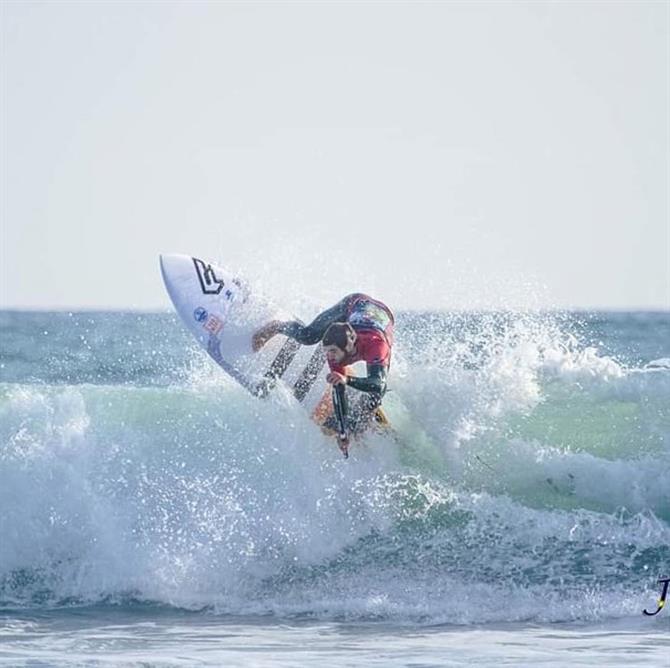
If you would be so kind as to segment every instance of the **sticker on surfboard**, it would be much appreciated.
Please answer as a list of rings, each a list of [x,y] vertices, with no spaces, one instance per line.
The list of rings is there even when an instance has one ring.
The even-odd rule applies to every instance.
[[[326,371],[325,358],[321,345],[306,347],[283,335],[274,336],[258,353],[252,350],[252,335],[263,325],[272,320],[290,320],[294,318],[253,291],[251,287],[230,271],[205,260],[185,255],[164,255],[160,256],[161,271],[169,295],[177,312],[186,326],[200,344],[221,368],[255,396],[266,396],[280,381],[288,386],[297,400],[311,412],[318,404],[324,389]]]

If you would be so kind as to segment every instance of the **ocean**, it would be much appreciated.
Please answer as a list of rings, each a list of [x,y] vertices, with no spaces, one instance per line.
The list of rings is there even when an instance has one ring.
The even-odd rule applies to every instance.
[[[650,618],[641,611],[656,611],[662,578],[670,577],[670,312],[632,312],[400,313],[386,405],[395,435],[374,434],[352,446],[349,461],[281,388],[266,400],[255,399],[217,368],[171,313],[2,311],[0,315],[0,665],[13,666],[529,666],[670,666],[670,608]]]

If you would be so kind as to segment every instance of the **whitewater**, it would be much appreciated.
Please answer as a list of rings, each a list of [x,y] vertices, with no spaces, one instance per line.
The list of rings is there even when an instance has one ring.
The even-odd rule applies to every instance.
[[[372,434],[352,447],[348,461],[282,388],[265,401],[254,398],[210,361],[171,313],[88,313],[0,311],[0,665],[357,665],[506,665],[670,665],[670,609],[646,618],[641,609],[656,610],[662,577],[670,577],[670,313],[569,313],[404,313],[399,316],[386,408],[396,435]]]

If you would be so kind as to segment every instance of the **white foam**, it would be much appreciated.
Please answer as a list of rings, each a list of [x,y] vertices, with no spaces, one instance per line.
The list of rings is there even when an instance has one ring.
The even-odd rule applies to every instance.
[[[399,341],[387,404],[402,444],[374,435],[365,446],[354,447],[347,463],[304,413],[281,393],[263,404],[213,370],[202,354],[194,353],[186,387],[150,388],[87,386],[0,386],[0,533],[0,600],[31,604],[40,599],[92,601],[133,596],[186,607],[213,606],[220,612],[388,618],[456,622],[582,619],[633,614],[655,581],[639,569],[657,567],[667,544],[670,506],[664,475],[668,469],[670,376],[664,368],[632,369],[580,346],[552,323],[527,317],[501,328],[492,320],[470,338],[433,337],[417,359],[408,339]]]

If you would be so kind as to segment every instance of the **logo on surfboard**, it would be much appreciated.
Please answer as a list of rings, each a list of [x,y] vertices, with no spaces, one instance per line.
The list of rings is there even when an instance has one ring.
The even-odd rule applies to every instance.
[[[212,266],[197,258],[192,258],[194,263],[197,274],[203,294],[218,295],[224,287],[224,280],[217,277]]]
[[[204,329],[214,335],[219,334],[223,328],[224,323],[220,319],[215,316],[210,314],[206,321],[204,322],[203,327]]]
[[[202,307],[197,307],[194,311],[193,316],[196,321],[202,323],[207,319],[208,315],[207,310]]]

